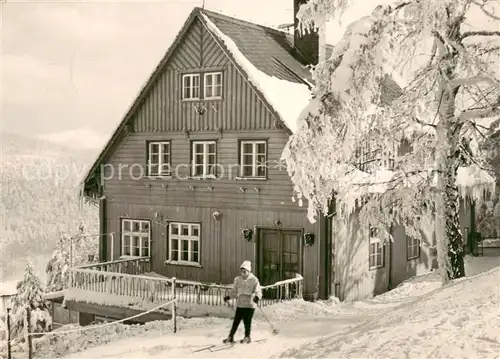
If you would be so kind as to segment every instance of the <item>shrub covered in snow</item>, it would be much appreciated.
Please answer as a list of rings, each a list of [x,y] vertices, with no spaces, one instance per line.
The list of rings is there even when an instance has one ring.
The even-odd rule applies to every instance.
[[[18,284],[18,294],[13,298],[12,313],[12,337],[22,338],[25,329],[26,313],[28,307],[31,311],[31,315],[30,332],[38,333],[51,331],[52,320],[47,303],[43,298],[43,290],[39,279],[35,274],[30,262],[25,268],[23,280]]]
[[[47,280],[46,291],[51,292],[59,291],[67,288],[67,284],[69,280],[69,255],[65,249],[64,244],[63,238],[60,238],[58,242],[57,247],[54,251],[48,263],[46,268]]]

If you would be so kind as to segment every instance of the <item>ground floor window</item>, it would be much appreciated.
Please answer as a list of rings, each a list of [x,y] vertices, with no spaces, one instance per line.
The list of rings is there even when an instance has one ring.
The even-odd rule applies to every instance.
[[[369,232],[369,268],[372,269],[382,268],[384,265],[384,248],[383,243],[380,237],[380,230],[376,227],[370,227]]]
[[[190,264],[200,264],[200,247],[201,225],[196,223],[176,223],[174,222],[169,224],[168,255],[169,261]]]
[[[417,238],[406,236],[407,244],[407,259],[410,260],[415,259],[420,257],[420,240]]]
[[[122,219],[121,228],[121,256],[133,256],[148,257],[150,254],[150,245],[151,241],[150,224],[150,220],[128,219]]]

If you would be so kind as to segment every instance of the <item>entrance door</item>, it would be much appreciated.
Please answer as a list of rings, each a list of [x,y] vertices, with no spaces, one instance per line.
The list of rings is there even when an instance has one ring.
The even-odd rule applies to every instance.
[[[258,264],[260,281],[263,286],[269,285],[283,280],[295,278],[296,273],[302,273],[301,231],[291,230],[265,229],[259,230],[258,257]],[[264,293],[267,298],[270,294],[274,297],[278,293]]]

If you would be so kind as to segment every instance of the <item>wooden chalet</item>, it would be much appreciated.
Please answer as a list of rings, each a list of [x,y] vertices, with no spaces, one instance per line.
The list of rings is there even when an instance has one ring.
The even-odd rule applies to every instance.
[[[318,36],[314,33],[300,36],[240,20],[200,8],[194,8],[180,32],[91,168],[83,181],[83,196],[98,203],[100,212],[100,263],[72,269],[71,284],[64,300],[68,308],[97,316],[125,317],[139,308],[133,297],[152,298],[151,303],[167,299],[171,277],[175,277],[180,288],[179,301],[220,305],[228,287],[232,282],[242,261],[249,260],[264,289],[264,296],[271,301],[297,297],[312,298],[329,297],[330,254],[331,236],[325,217],[313,225],[306,218],[306,206],[301,207],[292,201],[293,187],[284,164],[280,160],[282,151],[295,125],[296,118],[309,100],[311,77],[308,65],[318,62]],[[295,14],[303,1],[296,0],[294,4]]]
[[[71,282],[65,294],[65,307],[78,312],[81,324],[116,318],[125,318],[156,306],[170,299],[173,285],[177,287],[180,312],[187,316],[232,313],[222,300],[229,289],[242,261],[251,260],[254,271],[264,286],[264,305],[293,298],[326,299],[333,294],[343,300],[357,300],[387,291],[412,276],[435,268],[433,229],[428,227],[428,243],[416,242],[405,235],[404,228],[393,227],[394,242],[389,245],[377,236],[377,231],[353,232],[331,231],[334,225],[333,210],[313,224],[307,218],[307,203],[300,206],[292,200],[293,186],[284,164],[280,160],[283,149],[296,127],[295,121],[309,100],[311,75],[307,65],[318,62],[319,37],[314,33],[301,36],[251,23],[196,7],[83,180],[82,196],[98,205],[100,213],[100,248],[99,263],[71,269]],[[169,310],[135,318],[138,322],[169,317]],[[471,222],[462,205],[462,230],[466,231]],[[294,0],[294,15],[304,0]],[[395,90],[392,85],[387,93]]]

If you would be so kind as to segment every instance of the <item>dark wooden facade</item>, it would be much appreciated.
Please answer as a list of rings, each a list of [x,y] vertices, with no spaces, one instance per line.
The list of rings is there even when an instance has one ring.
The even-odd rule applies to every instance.
[[[135,108],[99,163],[100,186],[101,233],[115,233],[113,244],[104,234],[101,241],[101,260],[112,260],[121,256],[121,220],[125,218],[149,220],[156,218],[151,225],[151,270],[166,276],[206,282],[231,283],[242,261],[250,260],[256,273],[264,281],[286,279],[295,270],[304,277],[304,291],[306,296],[318,296],[321,275],[319,245],[325,234],[320,232],[324,226],[323,219],[312,225],[306,217],[306,204],[301,208],[292,201],[293,187],[285,167],[279,160],[290,133],[259,91],[248,81],[244,72],[197,16],[187,22],[163,63],[147,86],[147,93]],[[168,260],[168,222],[187,222],[201,224],[200,253],[200,266],[172,264]],[[221,71],[223,80],[221,100],[186,101],[181,99],[181,83],[183,73]],[[265,179],[238,180],[239,140],[266,140],[267,156],[267,175]],[[218,179],[189,179],[192,140],[216,140]],[[147,148],[148,141],[169,141],[171,150],[171,166],[174,171],[172,178],[146,178]],[[286,262],[288,269],[281,267],[281,275],[270,273],[272,266],[269,261]],[[315,233],[315,244],[304,246],[303,237],[304,232]],[[254,230],[253,241],[243,239],[242,230],[247,228]],[[216,220],[212,214],[218,210],[222,215]],[[275,254],[281,257],[275,258],[263,261]]]

